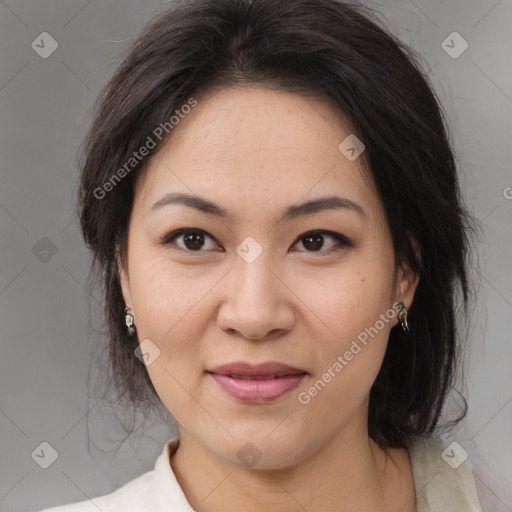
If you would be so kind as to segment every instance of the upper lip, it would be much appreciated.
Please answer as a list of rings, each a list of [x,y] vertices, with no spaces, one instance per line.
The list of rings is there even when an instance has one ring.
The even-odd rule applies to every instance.
[[[259,364],[255,366],[245,362],[240,361],[223,365],[215,368],[208,372],[220,375],[232,375],[249,377],[268,376],[276,376],[307,373],[303,370],[295,368],[285,364],[277,362],[267,362]]]

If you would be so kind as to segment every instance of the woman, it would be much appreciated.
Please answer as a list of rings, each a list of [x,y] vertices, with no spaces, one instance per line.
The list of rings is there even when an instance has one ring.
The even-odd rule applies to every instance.
[[[459,304],[467,309],[471,286],[468,270],[473,221],[462,204],[454,159],[439,104],[413,53],[371,19],[371,12],[333,0],[189,0],[175,4],[142,32],[102,94],[84,147],[79,202],[82,233],[94,256],[93,268],[104,282],[112,375],[122,397],[144,407],[164,405],[176,420],[179,434],[165,445],[154,469],[104,497],[55,508],[51,511],[127,510],[270,511],[481,511],[470,462],[459,445],[444,446],[433,438],[446,397],[454,384],[460,351],[456,313]]]

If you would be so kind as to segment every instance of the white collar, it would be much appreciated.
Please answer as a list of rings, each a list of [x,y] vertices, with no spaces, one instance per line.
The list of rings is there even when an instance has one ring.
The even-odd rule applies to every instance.
[[[175,437],[167,441],[162,452],[157,459],[155,465],[155,476],[156,492],[161,503],[162,510],[171,510],[174,512],[191,512],[193,509],[187,500],[172,468],[170,461],[170,457],[176,450],[179,444],[179,438]]]

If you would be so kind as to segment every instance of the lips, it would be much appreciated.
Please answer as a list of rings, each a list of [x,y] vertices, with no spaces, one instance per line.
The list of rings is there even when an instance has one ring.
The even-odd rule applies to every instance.
[[[250,376],[233,374],[229,374],[228,376],[235,379],[244,380],[255,380],[253,381],[261,380],[265,380],[276,379],[281,378],[287,375],[292,375],[290,374],[280,374],[264,376]]]
[[[218,367],[208,372],[219,375],[223,375],[238,379],[247,380],[266,380],[274,378],[280,378],[284,376],[308,373],[303,370],[278,362],[267,362],[255,366],[242,362],[235,362]]]
[[[301,383],[308,373],[302,370],[276,362],[265,363],[255,366],[241,362],[237,362],[216,368],[208,372],[224,392],[240,401],[259,403],[273,401],[289,392]]]

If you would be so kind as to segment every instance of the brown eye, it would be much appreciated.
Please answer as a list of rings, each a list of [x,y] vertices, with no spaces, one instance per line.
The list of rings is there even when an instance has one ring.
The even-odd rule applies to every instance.
[[[214,248],[215,244],[212,237],[202,230],[196,229],[182,229],[170,234],[162,243],[164,245],[177,245],[179,249],[191,252],[204,252],[204,250],[209,250]],[[207,243],[207,241],[211,240],[209,248]],[[175,243],[176,239],[179,243]],[[206,249],[203,248],[206,244]]]
[[[308,249],[308,250],[317,251],[321,249],[323,247],[324,243],[323,236],[321,235],[307,235],[309,236],[303,238],[303,243],[304,247]]]
[[[200,233],[196,233],[192,232],[193,233],[187,233],[183,235],[183,242],[186,247],[191,250],[200,250],[204,243],[204,234]]]
[[[325,231],[314,231],[301,235],[294,245],[301,242],[307,253],[308,252],[329,252],[351,244],[350,243],[347,238],[342,235],[333,232]],[[325,249],[325,238],[329,238],[336,243],[327,244],[327,249]]]
[[[175,245],[180,250],[187,252],[204,252],[210,250],[215,250],[216,243],[213,238],[207,233],[200,229],[185,228],[176,231],[167,236],[161,243],[163,245]],[[294,242],[294,246],[301,242],[306,252],[314,252],[327,253],[351,245],[350,241],[342,235],[328,231],[314,231],[303,234]]]

